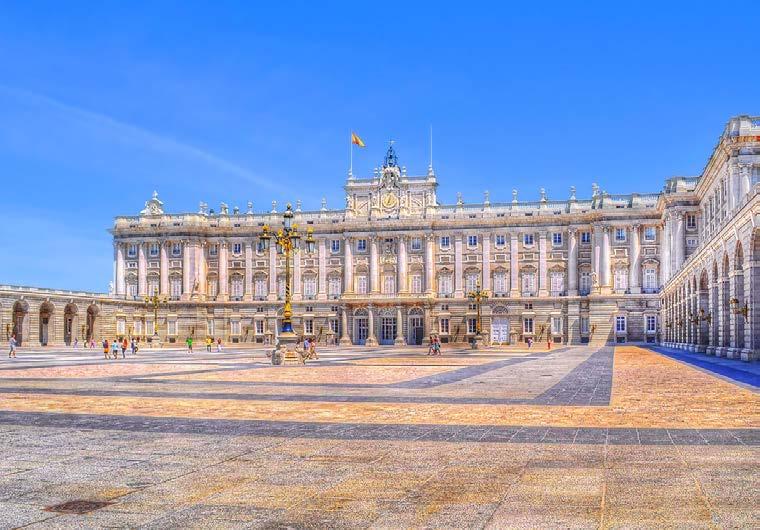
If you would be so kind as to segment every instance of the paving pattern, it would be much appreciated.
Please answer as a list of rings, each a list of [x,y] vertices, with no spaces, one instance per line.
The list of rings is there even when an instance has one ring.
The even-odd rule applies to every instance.
[[[548,351],[447,351],[443,357],[428,357],[422,349],[354,348],[321,353],[321,359],[304,366],[271,367],[261,349],[189,354],[178,350],[141,351],[138,356],[107,361],[95,350],[21,352],[16,360],[0,360],[0,440],[5,456],[0,462],[0,527],[281,528],[594,528],[641,527],[760,528],[757,494],[760,484],[760,398],[752,366],[695,363],[669,352],[630,347],[596,349],[568,347]],[[96,501],[89,513],[63,513],[54,507],[73,501]]]

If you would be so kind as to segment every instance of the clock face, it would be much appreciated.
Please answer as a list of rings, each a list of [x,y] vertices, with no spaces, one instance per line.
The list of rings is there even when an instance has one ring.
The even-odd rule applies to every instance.
[[[386,193],[383,197],[382,201],[383,205],[386,209],[390,209],[396,207],[398,203],[398,199],[396,195],[391,193]]]

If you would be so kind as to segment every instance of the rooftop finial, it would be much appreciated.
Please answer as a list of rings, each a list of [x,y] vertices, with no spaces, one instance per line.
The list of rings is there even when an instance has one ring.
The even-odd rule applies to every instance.
[[[301,210],[302,201],[299,199],[297,199],[296,204],[296,212],[300,212]]]
[[[513,188],[512,193],[512,203],[517,203],[518,201],[518,190],[515,188]]]
[[[383,168],[393,167],[397,167],[398,163],[398,158],[393,148],[394,140],[390,140],[388,149],[382,165]]]
[[[323,197],[321,201],[321,211],[327,211],[327,201],[325,197]]]
[[[546,191],[544,187],[540,188],[540,201],[544,203],[547,202],[547,201]]]
[[[247,214],[253,214],[253,205],[252,201],[248,201],[247,204]]]
[[[486,205],[490,205],[490,193],[487,189],[484,193],[484,204]]]
[[[570,196],[569,200],[572,201],[576,201],[576,188],[575,186],[571,186],[570,189]]]

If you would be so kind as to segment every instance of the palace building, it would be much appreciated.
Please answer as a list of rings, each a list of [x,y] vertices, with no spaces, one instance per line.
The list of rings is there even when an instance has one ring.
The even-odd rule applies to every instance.
[[[408,175],[392,145],[371,178],[355,178],[350,172],[345,183],[345,208],[302,211],[299,201],[293,209],[294,221],[303,232],[311,228],[317,246],[312,254],[303,249],[293,258],[292,289],[295,332],[335,344],[422,344],[434,332],[445,342],[466,342],[476,334],[478,309],[468,294],[481,290],[489,294],[482,306],[482,327],[491,343],[514,344],[531,339],[564,344],[660,343],[732,358],[757,359],[760,349],[760,117],[739,116],[730,119],[700,176],[668,178],[660,192],[610,195],[594,184],[585,198],[572,186],[563,200],[550,199],[542,188],[539,202],[521,202],[515,189],[505,202],[492,202],[487,191],[481,203],[440,204],[437,197],[438,178],[432,166],[421,176]],[[265,225],[277,230],[282,225],[284,208],[273,201],[270,212],[254,212],[250,202],[245,211],[222,204],[217,212],[202,203],[196,213],[168,213],[155,192],[139,215],[117,217],[113,223],[114,276],[112,293],[100,294],[0,286],[4,334],[17,333],[22,345],[69,344],[72,340],[130,335],[148,338],[157,333],[162,343],[181,342],[189,335],[222,337],[225,342],[273,344],[277,337],[285,289],[285,262],[273,244],[267,251],[258,241]],[[144,300],[153,294],[167,299],[155,309]]]

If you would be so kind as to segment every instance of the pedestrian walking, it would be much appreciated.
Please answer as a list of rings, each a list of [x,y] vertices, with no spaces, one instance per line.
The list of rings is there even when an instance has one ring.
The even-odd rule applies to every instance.
[[[102,343],[103,348],[104,352],[104,358],[109,360],[110,356],[110,347],[109,343],[107,339],[104,339]]]
[[[549,338],[551,337],[547,338],[547,350],[551,350],[551,338]]]
[[[125,353],[128,346],[128,342],[126,337],[124,337],[121,344],[122,356],[122,358],[126,358]]]
[[[112,353],[113,359],[118,359],[119,344],[118,339],[114,339],[112,342]]]
[[[427,354],[428,355],[432,355],[434,351],[435,338],[434,337],[432,333],[429,338],[429,348]]]
[[[78,345],[78,338],[75,338],[73,344],[73,348],[76,349]]]
[[[137,343],[135,338],[132,338],[131,341],[131,351],[132,355],[136,355],[137,349]]]
[[[220,336],[218,339],[217,337],[217,352],[221,352],[222,350],[222,340]]]
[[[16,354],[17,342],[16,337],[17,336],[13,335],[10,337],[9,344],[9,358],[16,358]]]
[[[213,342],[213,338],[209,336],[208,335],[205,342],[206,344],[206,350],[207,352],[211,352],[211,347]]]
[[[192,337],[188,336],[186,340],[187,350],[188,353],[192,353],[193,351],[192,347],[193,345],[193,341]]]
[[[440,339],[437,335],[435,336],[434,337],[434,346],[433,350],[434,354],[440,356],[441,354],[441,344]]]
[[[95,341],[93,337],[90,341],[90,348],[93,349],[95,348]]]

